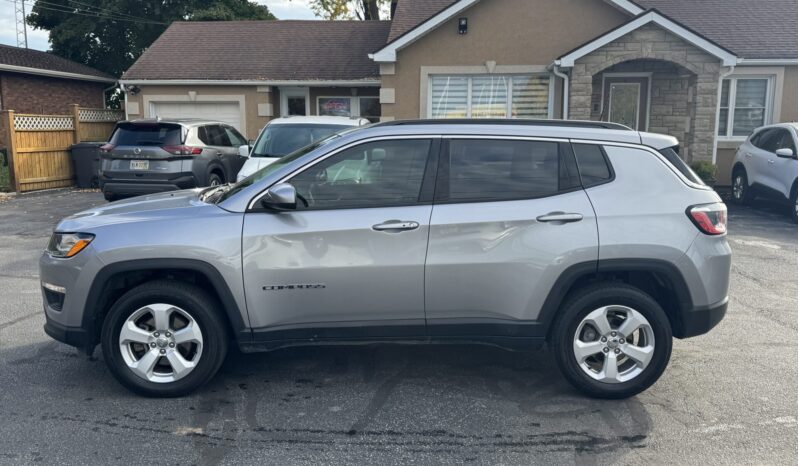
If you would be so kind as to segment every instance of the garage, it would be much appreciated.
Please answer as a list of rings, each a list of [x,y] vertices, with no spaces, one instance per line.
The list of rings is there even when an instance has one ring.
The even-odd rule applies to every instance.
[[[245,128],[242,128],[240,102],[151,102],[151,108],[150,115],[166,119],[171,118],[191,118],[204,119],[223,122],[231,125],[243,133],[245,133]]]

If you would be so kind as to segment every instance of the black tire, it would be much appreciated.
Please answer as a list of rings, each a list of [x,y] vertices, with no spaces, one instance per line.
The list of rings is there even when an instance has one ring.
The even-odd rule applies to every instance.
[[[752,201],[754,196],[748,183],[746,170],[740,167],[735,169],[732,176],[732,194],[731,199],[735,204],[742,205],[748,204]]]
[[[224,184],[224,180],[222,176],[216,172],[213,172],[209,175],[208,180],[208,186],[216,186]]]
[[[199,287],[186,283],[168,280],[159,280],[142,284],[130,290],[114,303],[103,323],[101,341],[105,361],[114,377],[125,387],[140,395],[156,397],[174,397],[186,395],[208,382],[218,371],[226,357],[228,346],[227,324],[219,314],[220,304]],[[119,343],[120,331],[127,318],[143,306],[161,303],[176,306],[186,311],[197,323],[202,333],[203,345],[199,360],[193,370],[182,378],[171,382],[162,383],[150,381],[138,376],[129,368],[122,355]]]
[[[114,202],[120,199],[120,196],[107,192],[105,192],[104,195],[105,200],[109,202]]]
[[[796,181],[792,189],[792,193],[790,199],[790,207],[791,217],[794,223],[798,223],[798,181]]]
[[[645,390],[657,381],[665,369],[669,361],[672,348],[672,331],[669,319],[659,304],[649,295],[634,287],[625,284],[601,283],[581,289],[563,305],[550,333],[550,342],[559,367],[565,378],[578,390],[591,397],[610,399],[620,399],[633,396]],[[580,368],[574,353],[574,337],[579,326],[585,316],[594,310],[607,305],[620,305],[627,306],[639,312],[648,320],[654,335],[654,351],[651,360],[643,371],[633,379],[619,383],[607,383],[593,379]]]

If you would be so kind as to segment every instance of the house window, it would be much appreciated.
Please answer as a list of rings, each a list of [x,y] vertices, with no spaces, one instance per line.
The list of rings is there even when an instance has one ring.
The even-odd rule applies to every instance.
[[[381,107],[379,101],[379,97],[373,96],[342,96],[340,97],[318,97],[317,102],[317,114],[321,116],[330,116],[359,117],[366,118],[373,122],[379,121],[381,113]]]
[[[484,75],[462,76],[431,76],[430,83],[429,115],[433,118],[545,118],[549,117],[550,78],[548,74],[539,75]]]
[[[771,90],[772,86],[772,77],[733,77],[728,79],[724,79],[722,83],[718,132],[719,137],[746,137],[756,128],[768,124],[771,118],[772,108]]]

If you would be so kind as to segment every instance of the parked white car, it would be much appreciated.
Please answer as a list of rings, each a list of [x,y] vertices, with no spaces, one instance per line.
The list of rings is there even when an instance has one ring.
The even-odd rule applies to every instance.
[[[328,116],[294,116],[278,118],[269,122],[260,133],[254,145],[247,155],[249,157],[237,175],[237,182],[245,178],[282,157],[325,137],[347,128],[366,125],[370,123],[368,119]]]
[[[798,223],[798,153],[796,149],[798,141],[798,123],[782,123],[757,128],[736,153],[732,174],[733,201],[737,203],[746,203],[758,196],[766,197],[781,201],[790,201],[792,219]]]

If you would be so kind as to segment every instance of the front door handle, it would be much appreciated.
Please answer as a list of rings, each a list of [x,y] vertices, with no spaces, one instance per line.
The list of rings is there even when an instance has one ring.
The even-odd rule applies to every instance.
[[[373,225],[373,230],[378,231],[395,232],[418,229],[420,223],[413,221],[389,220],[384,223]]]
[[[775,162],[775,160],[771,159],[769,159],[768,162],[768,164],[774,164]]]
[[[571,223],[580,221],[583,219],[583,215],[578,213],[550,212],[550,213],[536,217],[537,221],[542,222],[549,222],[557,224]]]
[[[749,153],[746,153],[744,154],[746,158],[750,158],[753,156]]]

